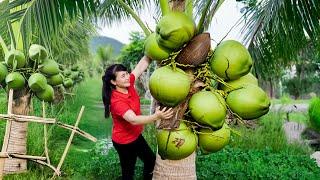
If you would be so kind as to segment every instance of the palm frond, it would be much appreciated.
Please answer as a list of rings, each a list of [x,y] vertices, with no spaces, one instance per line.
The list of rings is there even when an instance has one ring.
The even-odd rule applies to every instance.
[[[208,29],[210,25],[215,14],[220,6],[224,1],[225,0],[195,0],[195,7],[196,15],[195,19],[200,19],[199,25],[198,26],[200,29],[200,33]]]
[[[17,1],[12,1],[8,4],[7,9],[11,12],[8,14],[4,14],[0,16],[0,20],[7,19],[10,23],[17,21],[21,22],[21,32],[25,49],[30,45],[33,34],[38,34],[39,43],[43,44],[47,47],[50,47],[51,35],[53,34],[57,34],[59,28],[62,27],[64,20],[67,14],[71,18],[78,18],[80,15],[83,19],[87,17],[87,15],[92,15],[96,14],[96,9],[99,3],[99,0],[72,0],[74,1],[66,0],[15,0]],[[12,10],[20,8],[20,10],[12,11]]]
[[[276,71],[279,69],[290,65],[299,59],[297,57],[302,48],[306,46],[309,38],[313,44],[320,48],[320,44],[319,40],[320,36],[320,26],[319,22],[320,16],[320,2],[317,0],[311,0],[307,1],[303,0],[280,0],[276,1],[268,0],[263,0],[256,6],[248,7],[245,16],[249,19],[245,19],[246,23],[243,28],[244,36],[243,42],[247,44],[255,62],[255,66],[258,66],[258,72],[264,78],[274,74],[270,71]]]
[[[103,24],[110,25],[116,22],[119,23],[130,18],[130,14],[125,10],[117,0],[104,0],[100,6],[98,11],[99,13],[99,17],[100,17]],[[124,4],[125,3],[133,9],[136,13],[140,13],[144,8],[151,6],[152,2],[152,0],[123,0]],[[159,11],[160,8],[158,1],[158,0],[156,0],[154,5],[156,6]]]

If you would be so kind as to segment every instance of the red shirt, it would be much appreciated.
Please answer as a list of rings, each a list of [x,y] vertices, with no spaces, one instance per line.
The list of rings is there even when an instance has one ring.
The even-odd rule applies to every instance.
[[[131,109],[136,115],[141,115],[140,104],[140,99],[138,94],[134,86],[135,78],[134,74],[130,74],[130,85],[128,88],[128,94],[125,94],[120,92],[116,90],[113,90],[111,94],[110,110],[112,117],[113,121],[112,136],[112,140],[117,143],[122,144],[127,144],[136,140],[143,130],[143,125],[133,125],[124,119],[123,116],[127,111]]]

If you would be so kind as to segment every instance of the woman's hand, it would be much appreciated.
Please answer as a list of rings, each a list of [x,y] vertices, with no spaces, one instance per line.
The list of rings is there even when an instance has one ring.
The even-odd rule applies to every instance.
[[[157,106],[155,113],[155,114],[158,118],[162,120],[169,119],[173,116],[173,112],[172,108],[167,109],[167,107],[164,107],[161,111],[159,106],[158,108]]]

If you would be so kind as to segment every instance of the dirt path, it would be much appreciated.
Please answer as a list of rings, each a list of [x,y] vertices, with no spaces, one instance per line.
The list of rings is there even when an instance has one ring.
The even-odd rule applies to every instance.
[[[306,129],[306,126],[302,124],[300,124],[296,122],[286,122],[283,124],[283,128],[284,130],[289,143],[292,143],[297,142],[301,144],[307,144],[307,142],[302,139],[301,136],[302,132]],[[320,151],[317,151],[310,155],[310,158],[315,159],[315,160],[317,164],[319,168],[320,166]]]

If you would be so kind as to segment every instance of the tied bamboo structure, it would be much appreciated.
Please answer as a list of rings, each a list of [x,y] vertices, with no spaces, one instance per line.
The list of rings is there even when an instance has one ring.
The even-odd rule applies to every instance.
[[[82,106],[76,122],[74,126],[62,123],[58,121],[54,118],[46,118],[45,107],[45,102],[42,103],[42,113],[43,117],[19,115],[13,113],[13,91],[11,88],[9,92],[8,105],[8,114],[0,114],[0,120],[4,120],[7,121],[6,132],[2,149],[0,153],[0,180],[3,180],[3,175],[12,172],[18,167],[12,167],[11,162],[17,163],[21,162],[25,162],[29,160],[48,167],[54,171],[54,174],[53,178],[61,175],[60,170],[66,157],[71,145],[74,135],[77,134],[82,136],[94,142],[98,141],[95,137],[84,131],[78,128],[78,123],[79,125],[84,110],[84,106]],[[31,122],[44,124],[44,149],[45,157],[39,156],[27,155],[18,150],[10,150],[9,134],[8,131],[13,131],[16,129],[12,127],[13,122],[18,123],[26,123]],[[57,167],[53,166],[50,161],[48,145],[48,137],[47,126],[50,125],[56,125],[62,128],[72,131],[64,152]],[[23,139],[22,142],[23,143],[27,139]],[[21,163],[25,165],[26,170],[26,163]]]

